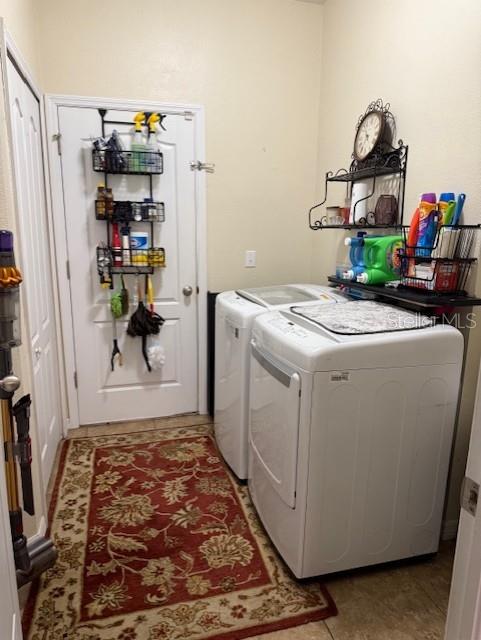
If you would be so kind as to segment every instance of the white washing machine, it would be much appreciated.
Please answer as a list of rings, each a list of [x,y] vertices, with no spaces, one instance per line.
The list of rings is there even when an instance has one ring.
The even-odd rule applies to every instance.
[[[249,367],[249,349],[252,325],[256,316],[270,309],[287,307],[294,305],[345,302],[348,298],[329,287],[303,284],[299,285],[283,285],[224,292],[216,298],[215,379],[215,433],[217,444],[226,461],[237,476],[241,479],[247,478]]]
[[[249,488],[254,505],[269,535],[288,566],[299,579],[435,552],[438,546],[463,356],[463,339],[460,332],[451,326],[432,326],[428,318],[375,302],[351,301],[343,305],[302,307],[288,311],[266,313],[256,318],[252,332],[249,443]]]

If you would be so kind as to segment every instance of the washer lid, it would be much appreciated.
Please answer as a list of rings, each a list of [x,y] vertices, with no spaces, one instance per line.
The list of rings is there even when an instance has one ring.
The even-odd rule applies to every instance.
[[[315,305],[290,308],[292,312],[336,334],[347,335],[359,335],[379,333],[385,333],[432,327],[434,322],[428,317],[395,307],[371,301],[352,301],[339,305]]]
[[[304,302],[319,300],[319,296],[292,285],[278,285],[274,286],[244,289],[236,291],[237,294],[253,302],[262,306],[267,307],[282,305],[289,305]]]

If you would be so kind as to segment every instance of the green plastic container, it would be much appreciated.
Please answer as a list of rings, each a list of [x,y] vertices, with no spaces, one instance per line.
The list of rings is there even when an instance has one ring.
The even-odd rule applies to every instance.
[[[367,236],[364,240],[364,260],[365,270],[357,276],[358,282],[365,284],[383,284],[387,282],[399,279],[400,275],[401,259],[398,252],[404,245],[402,236],[398,235],[394,235],[368,238]]]

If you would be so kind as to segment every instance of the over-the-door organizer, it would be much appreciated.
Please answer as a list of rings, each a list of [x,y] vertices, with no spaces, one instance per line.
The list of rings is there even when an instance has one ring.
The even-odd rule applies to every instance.
[[[107,242],[97,246],[97,267],[101,286],[114,290],[114,275],[120,275],[121,288],[113,293],[110,300],[110,309],[112,314],[113,346],[110,358],[110,368],[114,372],[116,362],[123,365],[122,354],[118,344],[116,320],[129,313],[129,292],[124,280],[124,275],[132,274],[136,275],[134,303],[137,297],[137,306],[128,323],[127,334],[133,337],[141,336],[141,352],[148,370],[162,367],[164,360],[163,347],[157,342],[147,342],[148,337],[159,333],[164,319],[155,312],[152,282],[150,276],[156,267],[165,267],[165,248],[154,246],[154,225],[165,221],[165,204],[154,199],[152,176],[163,174],[163,155],[156,144],[156,126],[166,117],[156,113],[138,113],[134,119],[135,133],[129,150],[124,149],[117,131],[113,130],[111,135],[107,140],[105,125],[133,125],[129,122],[106,119],[106,109],[99,109],[102,126],[102,137],[95,140],[92,155],[93,171],[104,173],[104,182],[98,186],[95,213],[96,220],[106,221]],[[108,177],[112,174],[147,176],[149,180],[149,197],[141,201],[116,201],[108,184]],[[143,231],[132,231],[132,226],[137,223],[150,226],[150,233]],[[145,144],[142,135],[142,127],[147,127]],[[142,274],[145,278],[145,289],[138,276]],[[148,308],[144,303],[144,290]]]
[[[163,174],[163,154],[157,149],[148,150],[133,148],[127,150],[123,148],[115,131],[107,142],[105,129],[106,125],[133,125],[130,121],[106,120],[106,109],[99,109],[102,125],[102,139],[94,141],[92,156],[93,170],[104,174],[103,188],[99,187],[95,207],[95,215],[97,220],[106,220],[107,242],[97,246],[97,265],[101,284],[113,288],[112,274],[152,274],[155,267],[165,267],[165,248],[154,246],[154,224],[165,222],[165,204],[154,199],[152,176]],[[143,176],[148,176],[150,197],[141,202],[116,200],[108,184],[109,175],[113,174]],[[156,114],[145,114],[145,118],[135,122],[136,133],[143,127],[147,127],[147,141],[158,123],[162,126],[163,117]],[[150,223],[150,234],[130,230],[135,223]]]

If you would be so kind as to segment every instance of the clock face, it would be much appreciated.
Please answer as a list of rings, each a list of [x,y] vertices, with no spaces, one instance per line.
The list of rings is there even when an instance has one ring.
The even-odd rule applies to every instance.
[[[374,111],[367,114],[359,126],[356,135],[354,146],[354,157],[358,160],[363,160],[369,156],[374,149],[381,138],[383,127],[383,115],[376,111]]]

